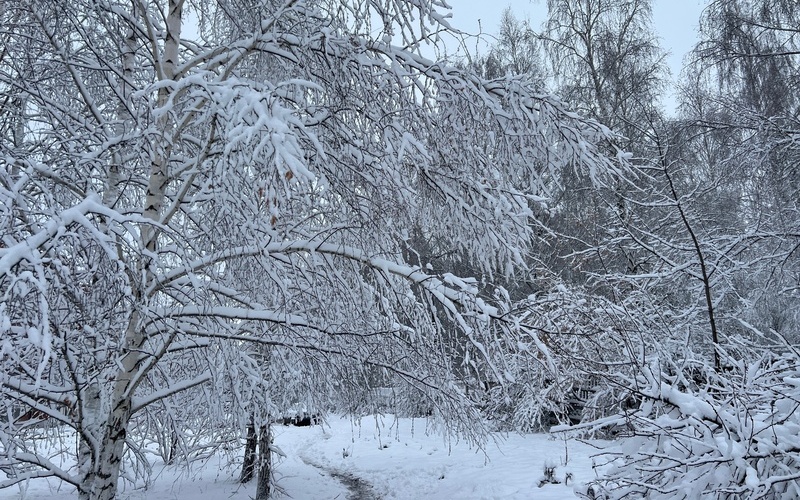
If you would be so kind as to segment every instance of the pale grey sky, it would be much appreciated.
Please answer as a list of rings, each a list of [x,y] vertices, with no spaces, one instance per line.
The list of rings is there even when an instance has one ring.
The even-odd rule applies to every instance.
[[[688,53],[697,41],[697,30],[699,17],[707,2],[706,0],[653,0],[653,17],[654,27],[661,40],[661,46],[670,54],[667,61],[674,79],[679,76],[684,56]],[[501,15],[505,8],[510,6],[517,17],[529,19],[535,29],[539,29],[546,16],[546,0],[449,0],[453,14],[451,25],[456,28],[467,32],[477,34],[481,28],[484,33],[491,34],[496,33]],[[674,106],[674,101],[668,97],[664,103],[668,109]]]

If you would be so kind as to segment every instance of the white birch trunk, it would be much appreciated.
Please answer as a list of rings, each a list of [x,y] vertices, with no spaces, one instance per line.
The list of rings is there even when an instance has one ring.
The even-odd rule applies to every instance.
[[[125,333],[123,352],[106,405],[101,400],[92,409],[106,414],[105,418],[97,419],[90,410],[85,417],[84,429],[92,436],[96,437],[96,445],[84,443],[86,461],[80,494],[81,500],[113,500],[116,495],[128,428],[133,411],[132,400],[136,386],[144,376],[142,364],[146,358],[143,349],[146,338],[143,331],[139,311],[133,311]],[[144,218],[158,222],[164,203],[168,178],[170,135],[169,117],[164,117],[157,123],[162,132],[160,144],[153,144],[155,152],[150,174],[143,211]],[[168,5],[167,32],[159,75],[161,79],[170,80],[174,78],[180,40],[182,0],[170,0]],[[141,262],[141,275],[145,282],[133,293],[139,305],[144,306],[148,299],[143,291],[155,278],[151,270],[151,259],[157,248],[158,233],[154,226],[144,225],[141,230],[142,246],[146,253]],[[158,95],[158,106],[166,105],[170,90],[162,88]],[[106,194],[113,194],[116,190],[113,165]]]
[[[139,366],[144,357],[141,351],[144,341],[138,313],[133,312],[126,333],[126,353],[122,358],[111,392],[107,397],[110,405],[103,405],[102,388],[97,389],[96,394],[89,394],[82,420],[82,430],[94,439],[94,443],[83,441],[81,447],[82,466],[86,468],[83,474],[80,496],[81,500],[111,500],[115,498],[127,431],[132,412],[132,394]],[[105,421],[101,420],[103,412],[107,414]]]

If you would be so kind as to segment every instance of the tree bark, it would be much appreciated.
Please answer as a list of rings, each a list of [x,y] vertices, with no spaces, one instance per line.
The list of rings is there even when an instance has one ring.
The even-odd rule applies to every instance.
[[[172,465],[174,464],[179,451],[179,437],[177,432],[174,428],[171,432],[170,441],[170,446],[169,450],[166,465]]]
[[[268,424],[260,426],[259,447],[258,476],[255,500],[267,500],[270,494],[271,472],[271,436],[270,425]]]
[[[253,418],[252,415],[250,421],[247,427],[246,444],[245,448],[243,464],[240,479],[240,483],[246,483],[252,480],[255,471],[256,453],[258,439]]]

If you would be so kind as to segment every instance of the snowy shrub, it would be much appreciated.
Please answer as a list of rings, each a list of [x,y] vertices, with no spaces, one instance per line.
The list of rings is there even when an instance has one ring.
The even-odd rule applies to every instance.
[[[670,499],[707,497],[724,498],[788,499],[800,497],[800,386],[800,355],[795,349],[783,354],[765,354],[742,361],[726,356],[725,368],[718,374],[708,364],[678,371],[664,368],[675,364],[651,362],[633,382],[642,401],[641,406],[623,417],[634,430],[633,436],[623,440],[619,448],[609,454],[611,465],[606,474],[594,487],[609,498],[637,498]]]
[[[560,484],[561,482],[556,476],[556,464],[551,460],[549,459],[544,462],[543,468],[543,476],[539,479],[538,484],[540,488],[547,484]]]

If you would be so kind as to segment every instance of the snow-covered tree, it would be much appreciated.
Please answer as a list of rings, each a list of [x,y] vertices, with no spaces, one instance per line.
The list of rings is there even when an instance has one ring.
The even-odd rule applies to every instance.
[[[788,2],[711,2],[701,21],[703,39],[695,51],[695,64],[685,71],[691,82],[684,91],[682,117],[651,137],[659,155],[639,170],[648,179],[645,189],[627,191],[630,215],[619,233],[619,245],[646,250],[652,258],[638,272],[606,277],[627,293],[625,303],[630,313],[648,320],[639,327],[648,339],[637,373],[609,377],[610,383],[628,388],[634,406],[619,418],[596,422],[600,427],[619,424],[629,435],[612,456],[614,465],[600,485],[607,498],[695,498],[699,492],[722,498],[793,498],[798,495],[797,469],[798,449],[792,434],[796,426],[796,368],[798,241],[797,178],[796,96],[785,87],[797,80],[795,10]]]
[[[637,274],[647,267],[654,258],[647,249],[627,244],[620,237],[634,217],[630,193],[650,193],[652,179],[642,172],[598,191],[584,171],[564,170],[548,178],[549,200],[535,215],[545,226],[532,243],[533,249],[529,256],[532,272],[507,287],[515,299],[533,295],[517,304],[529,322],[538,328],[546,342],[533,350],[548,350],[548,355],[515,357],[512,387],[498,389],[502,396],[491,400],[496,413],[505,413],[514,427],[531,428],[548,422],[603,415],[617,410],[627,396],[623,386],[603,384],[604,374],[634,367],[638,362],[643,342],[651,337],[651,332],[641,330],[648,322],[632,293],[636,288],[606,279],[611,274]],[[633,161],[638,167],[648,165],[656,150],[653,131],[663,127],[658,102],[665,70],[651,21],[650,1],[591,0],[578,2],[547,1],[548,17],[541,33],[535,33],[527,24],[516,21],[510,13],[504,14],[497,43],[486,62],[496,64],[500,73],[523,72],[547,76],[543,80],[580,110],[624,135],[621,141],[634,152]]]
[[[474,64],[485,77],[492,78],[502,77],[507,74],[520,75],[527,75],[531,78],[541,80],[542,88],[544,84],[544,67],[541,60],[539,48],[536,43],[536,36],[528,21],[518,19],[509,6],[502,14],[495,41],[485,56],[476,58]]]
[[[543,32],[538,35],[553,72],[552,82],[566,101],[572,102],[581,110],[622,134],[627,140],[626,149],[639,152],[645,144],[638,129],[651,127],[658,112],[658,99],[665,77],[664,53],[659,46],[652,24],[652,2],[648,0],[588,0],[577,2],[566,0],[548,0],[548,18]]]
[[[438,32],[449,29],[444,1],[178,0],[58,0],[2,4],[0,67],[0,162],[0,412],[1,466],[11,473],[0,487],[51,476],[75,486],[82,499],[114,499],[120,475],[133,476],[129,455],[146,464],[142,443],[161,441],[165,459],[203,447],[186,445],[183,427],[229,425],[235,431],[281,407],[283,391],[269,388],[323,369],[332,390],[374,379],[406,384],[457,432],[481,430],[469,397],[456,376],[458,365],[478,359],[495,381],[504,382],[511,352],[538,333],[514,316],[504,296],[477,280],[429,270],[425,263],[412,263],[412,231],[444,241],[485,273],[510,275],[523,266],[540,224],[533,217],[553,179],[573,170],[601,185],[620,172],[607,128],[569,112],[560,101],[537,92],[530,80],[512,76],[489,80],[422,56],[420,46],[439,43]],[[79,443],[71,459],[68,445],[49,455],[32,441],[28,426],[43,419],[55,424],[61,437],[74,433]],[[453,349],[451,325],[459,330],[460,349]]]
[[[594,118],[623,136],[622,143],[637,165],[645,164],[654,154],[649,134],[661,128],[660,97],[667,72],[663,61],[664,57],[652,25],[652,8],[650,0],[591,0],[576,2],[564,0],[547,1],[548,17],[537,37],[549,68],[550,84],[560,96],[587,115]],[[561,267],[563,280],[585,286],[587,282],[586,272],[600,274],[621,271],[635,271],[649,258],[646,254],[608,243],[615,238],[620,219],[627,220],[630,209],[623,197],[630,187],[623,182],[597,193],[584,178],[568,173],[560,181],[565,188],[555,200],[551,223],[558,233],[569,237],[555,238],[551,245],[562,262],[549,258],[548,267]],[[593,292],[613,296],[602,280],[590,281]]]
[[[753,246],[749,257],[759,260],[736,283],[737,291],[743,299],[736,306],[747,321],[764,331],[774,330],[779,334],[796,339],[798,324],[792,305],[798,301],[795,276],[798,263],[795,249],[800,221],[799,201],[800,183],[796,167],[800,154],[796,138],[799,131],[797,85],[800,77],[800,31],[797,27],[798,13],[793,3],[774,0],[753,1],[711,2],[701,21],[701,40],[694,52],[693,78],[685,91],[684,117],[693,125],[688,133],[700,139],[702,146],[693,148],[704,153],[697,163],[703,166],[702,177],[712,179],[722,200],[717,212],[726,214],[720,219],[729,225],[734,217],[740,233],[762,233],[761,241]],[[694,83],[708,81],[705,86]]]

